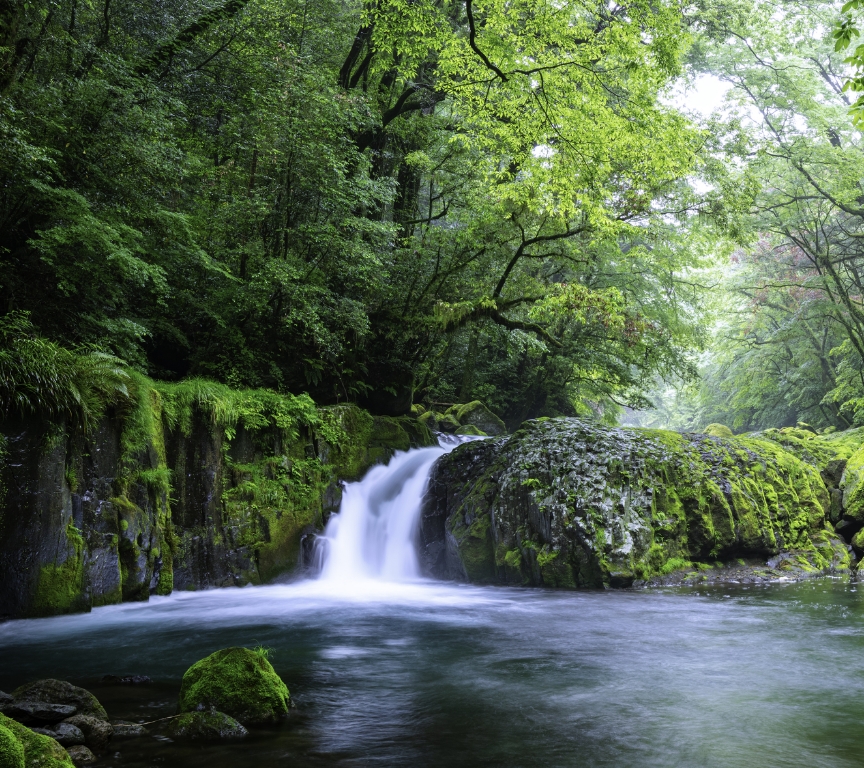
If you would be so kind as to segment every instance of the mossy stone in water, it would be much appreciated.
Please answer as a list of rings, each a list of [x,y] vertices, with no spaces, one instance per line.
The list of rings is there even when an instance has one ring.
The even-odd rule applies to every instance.
[[[174,719],[169,726],[169,735],[176,739],[207,740],[219,740],[245,738],[249,733],[238,721],[224,713],[216,711],[202,712],[187,712]]]
[[[107,713],[94,695],[85,689],[73,685],[66,681],[54,679],[43,679],[21,686],[13,691],[12,695],[16,703],[28,701],[74,706],[77,710],[75,714],[89,715],[107,721]]]
[[[229,715],[244,725],[276,723],[287,713],[290,700],[289,690],[262,653],[241,647],[231,647],[214,653],[190,667],[183,677],[178,708],[181,713],[214,709]]]
[[[11,730],[1,725],[0,726],[0,768],[24,768],[24,749],[21,743]]]
[[[716,437],[723,437],[727,438],[734,437],[734,434],[728,426],[718,423],[712,423],[705,427],[703,434]]]
[[[0,713],[0,729],[5,729],[11,732],[23,748],[24,758],[24,765],[28,768],[74,768],[74,765],[65,749],[54,739],[34,732],[25,726]]]

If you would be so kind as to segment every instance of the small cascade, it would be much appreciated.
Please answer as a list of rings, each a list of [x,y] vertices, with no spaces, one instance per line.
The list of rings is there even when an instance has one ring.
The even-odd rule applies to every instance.
[[[388,464],[373,467],[361,481],[346,484],[339,512],[331,517],[322,536],[316,542],[315,558],[322,580],[347,583],[371,579],[386,581],[410,581],[421,577],[416,542],[422,501],[434,461],[460,444],[477,438],[466,436],[440,435],[439,446],[397,452]]]

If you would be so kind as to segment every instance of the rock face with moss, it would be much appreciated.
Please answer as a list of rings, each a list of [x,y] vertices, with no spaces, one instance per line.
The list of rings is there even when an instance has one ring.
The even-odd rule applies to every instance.
[[[304,536],[321,527],[327,515],[339,506],[342,480],[355,480],[374,464],[388,459],[394,451],[435,443],[430,431],[412,417],[374,417],[353,405],[319,408],[306,396],[284,396],[267,390],[236,390],[211,382],[156,383],[130,372],[126,399],[109,409],[89,432],[37,418],[8,419],[0,427],[0,619],[60,614],[187,589],[267,582],[301,564]]]
[[[181,713],[212,711],[226,714],[243,725],[270,724],[279,722],[288,712],[290,701],[289,691],[268,660],[263,652],[240,647],[231,647],[214,653],[190,667],[183,677],[178,708]]]
[[[831,503],[818,469],[766,439],[719,437],[639,429],[607,428],[573,419],[528,421],[509,438],[467,443],[441,459],[434,470],[422,520],[423,553],[427,569],[433,575],[482,583],[507,583],[569,587],[626,586],[676,571],[746,558],[768,559],[779,555],[778,568],[810,572],[847,569],[850,563],[845,544],[833,531],[826,517]]]

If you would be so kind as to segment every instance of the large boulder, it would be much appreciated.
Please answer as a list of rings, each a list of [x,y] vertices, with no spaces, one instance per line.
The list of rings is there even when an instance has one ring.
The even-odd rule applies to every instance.
[[[707,567],[741,558],[777,561],[777,569],[796,575],[847,569],[850,561],[844,545],[825,522],[830,500],[818,470],[770,441],[747,438],[724,438],[653,430],[604,427],[575,419],[540,419],[525,423],[512,437],[466,443],[440,459],[434,468],[422,516],[421,536],[426,568],[433,575],[484,583],[509,583],[569,587],[626,586],[681,570]]]
[[[74,768],[74,765],[65,749],[53,738],[36,733],[25,726],[12,719],[0,714],[0,729],[10,732],[15,739],[20,743],[24,754],[24,767],[29,768]]]
[[[486,435],[498,436],[506,433],[506,427],[503,421],[493,413],[480,401],[473,401],[466,404],[455,405],[446,412],[454,416],[461,425],[472,425]]]
[[[222,712],[213,710],[205,712],[198,711],[185,713],[172,720],[168,729],[169,734],[172,738],[209,741],[222,740],[232,740],[246,737],[249,733],[238,721]]]
[[[76,714],[88,715],[107,721],[107,713],[93,694],[86,690],[65,681],[54,679],[43,679],[21,686],[12,692],[13,700],[13,714],[17,711],[39,720],[62,720]]]
[[[229,715],[244,725],[276,723],[287,714],[290,702],[290,692],[262,652],[240,647],[231,647],[214,653],[190,667],[183,677],[178,708],[181,713],[214,709]]]

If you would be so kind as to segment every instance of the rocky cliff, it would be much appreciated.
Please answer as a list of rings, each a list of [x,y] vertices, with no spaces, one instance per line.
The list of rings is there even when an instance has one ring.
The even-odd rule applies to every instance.
[[[623,586],[661,580],[673,574],[698,574],[736,564],[760,563],[774,575],[840,571],[850,568],[849,546],[832,526],[860,513],[840,508],[836,492],[848,483],[843,479],[845,464],[859,466],[853,459],[864,437],[857,432],[831,438],[785,430],[755,436],[723,437],[640,429],[608,428],[573,419],[536,420],[524,423],[512,436],[466,444],[441,459],[434,470],[424,508],[421,534],[424,560],[430,575],[479,583],[503,583],[565,587]],[[829,486],[836,493],[833,513]],[[857,488],[844,492],[856,499]]]
[[[32,417],[6,420],[0,428],[0,618],[53,615],[185,589],[267,582],[302,565],[304,541],[340,503],[340,480],[355,480],[371,465],[388,458],[395,450],[433,443],[431,432],[411,418],[374,417],[352,405],[318,409],[308,397],[281,396],[265,390],[240,391],[202,380],[166,385],[133,375],[126,398],[88,432]]]

